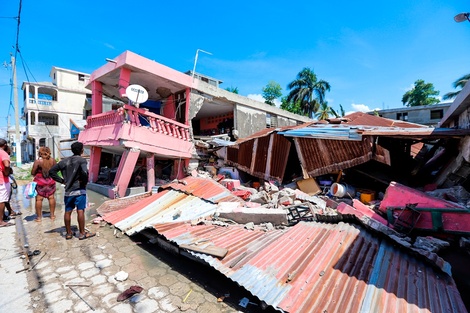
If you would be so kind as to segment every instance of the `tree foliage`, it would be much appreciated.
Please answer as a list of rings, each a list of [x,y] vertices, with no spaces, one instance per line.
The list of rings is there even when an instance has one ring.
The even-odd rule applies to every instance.
[[[297,75],[296,79],[289,83],[287,87],[290,91],[286,100],[300,106],[300,108],[303,114],[309,117],[313,117],[313,115],[325,101],[325,95],[327,91],[330,91],[330,85],[327,81],[319,80],[313,70],[305,66]]]
[[[239,93],[238,88],[239,87],[228,87],[224,90],[237,94]]]
[[[287,100],[287,97],[283,97],[282,99],[281,97],[281,103],[280,108],[289,112],[300,115],[306,115],[302,112],[300,102],[295,103]]]
[[[454,89],[460,88],[459,89],[459,90],[452,92],[447,93],[443,96],[443,100],[449,100],[454,98],[458,95],[465,85],[470,79],[470,74],[467,74],[454,81],[453,85]]]
[[[340,103],[339,107],[340,105],[340,113],[341,117],[344,117],[346,115],[345,112],[345,111],[342,105]]]
[[[265,98],[265,103],[266,103],[273,106],[275,105],[274,100],[282,96],[282,91],[281,93],[282,88],[279,83],[278,83],[274,81],[270,81],[262,90],[264,100]]]
[[[414,87],[410,90],[405,93],[402,98],[403,105],[409,106],[410,107],[428,105],[439,103],[440,99],[433,97],[439,95],[439,91],[435,91],[432,83],[427,83],[423,80],[419,79],[414,83]]]
[[[318,110],[315,114],[315,117],[319,120],[325,120],[327,119],[332,115],[336,117],[340,117],[339,116],[333,108],[329,106],[327,102],[325,102],[321,104],[319,109]]]

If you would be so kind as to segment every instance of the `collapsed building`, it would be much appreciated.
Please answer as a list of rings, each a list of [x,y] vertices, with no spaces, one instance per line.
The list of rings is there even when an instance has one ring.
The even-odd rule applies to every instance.
[[[457,287],[450,265],[438,252],[456,238],[465,237],[470,231],[466,168],[469,129],[435,128],[358,113],[317,123],[246,99],[188,75],[177,72],[127,51],[91,74],[90,84],[93,92],[92,113],[79,137],[90,149],[90,187],[112,198],[97,209],[104,220],[129,236],[143,234],[164,249],[183,255],[212,267],[250,292],[260,305],[286,312],[348,311],[467,312],[466,307]],[[138,105],[124,105],[116,110],[101,113],[100,96],[126,99],[126,88],[136,83],[148,90],[150,100]],[[236,130],[240,139],[233,139]]]

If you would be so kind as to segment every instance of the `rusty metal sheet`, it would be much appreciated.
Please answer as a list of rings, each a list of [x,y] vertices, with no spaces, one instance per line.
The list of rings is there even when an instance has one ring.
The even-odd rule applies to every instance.
[[[228,156],[227,163],[236,167],[241,170],[246,172],[255,177],[267,180],[274,180],[280,182],[283,180],[290,151],[291,144],[289,140],[271,130],[268,135],[261,137],[256,137],[251,140],[244,142],[240,144],[236,161]]]
[[[228,255],[221,260],[198,252],[188,252],[211,266],[249,291],[255,296],[276,308],[289,312],[463,312],[467,312],[460,295],[452,278],[390,244],[384,239],[377,238],[361,227],[345,223],[333,224],[299,222],[296,226],[283,230],[263,231],[258,229],[248,230],[238,225],[225,227],[213,225],[204,225],[192,226],[187,223],[171,223],[153,225],[158,232],[169,240],[179,244],[214,245],[228,249]]]
[[[364,163],[372,159],[372,143],[370,137],[364,137],[362,141],[334,140],[326,140],[310,138],[296,138],[295,143],[303,168],[313,177],[339,171],[348,168]]]

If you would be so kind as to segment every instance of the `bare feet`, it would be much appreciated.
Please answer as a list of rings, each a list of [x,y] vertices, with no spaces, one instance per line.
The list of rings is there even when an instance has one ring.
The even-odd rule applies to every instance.
[[[43,220],[40,218],[35,218],[34,222],[35,221],[36,222],[40,222]]]
[[[54,216],[50,216],[50,218],[53,222],[54,221],[56,217]]]

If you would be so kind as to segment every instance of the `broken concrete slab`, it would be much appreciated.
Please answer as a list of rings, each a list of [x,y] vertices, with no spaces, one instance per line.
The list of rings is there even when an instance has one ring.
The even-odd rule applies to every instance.
[[[425,236],[427,237],[417,237],[414,243],[413,242],[413,247],[420,249],[426,250],[432,252],[437,252],[443,248],[451,246],[450,245],[450,243],[446,241],[433,237],[429,236]]]
[[[227,219],[237,222],[235,223],[243,224],[251,222],[255,224],[259,224],[269,222],[275,225],[287,225],[288,222],[286,210],[280,209],[271,209],[260,207],[256,208],[238,207],[234,209],[228,206],[222,206],[216,209],[216,214],[221,218]]]

